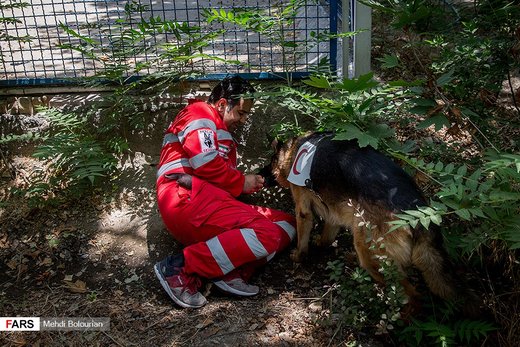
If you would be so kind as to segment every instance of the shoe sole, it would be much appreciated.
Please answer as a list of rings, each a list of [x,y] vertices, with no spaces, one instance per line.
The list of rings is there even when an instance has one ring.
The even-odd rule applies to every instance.
[[[200,306],[193,305],[187,304],[183,302],[176,297],[159,269],[159,264],[155,264],[154,267],[154,271],[162,286],[172,300],[178,305],[184,308],[199,308],[203,306],[204,306],[204,304]]]
[[[221,280],[213,282],[214,285],[222,291],[228,293],[235,294],[233,295],[248,297],[257,295],[260,292],[257,292],[253,293],[240,291],[231,287]]]

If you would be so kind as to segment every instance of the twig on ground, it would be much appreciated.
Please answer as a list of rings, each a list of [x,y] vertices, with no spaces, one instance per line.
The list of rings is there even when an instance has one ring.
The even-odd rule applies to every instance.
[[[145,332],[147,331],[156,325],[162,322],[166,317],[162,317],[162,318],[151,324],[145,328],[143,332]],[[165,312],[169,310],[169,307],[168,309],[164,309],[160,312],[156,313],[156,315],[160,315]]]
[[[332,287],[330,287],[321,297],[307,298],[291,298],[287,300],[292,301],[301,301],[310,300],[313,302],[320,301],[324,299],[328,294],[332,292],[334,288]]]
[[[116,340],[110,335],[107,333],[103,331],[102,332],[103,334],[110,338],[113,342],[117,344],[118,346],[123,347],[127,346],[126,341],[125,344],[122,344],[120,343]],[[136,344],[131,344],[134,345]]]
[[[335,337],[340,330],[342,326],[342,324],[340,323],[335,331],[328,344],[327,347],[331,345]]]

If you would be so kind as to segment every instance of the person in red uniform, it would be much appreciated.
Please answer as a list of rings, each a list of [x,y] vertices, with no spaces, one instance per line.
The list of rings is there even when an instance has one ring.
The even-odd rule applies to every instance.
[[[207,300],[199,291],[203,279],[211,280],[217,287],[225,292],[241,296],[251,296],[259,293],[259,287],[247,283],[255,269],[288,246],[295,235],[295,221],[292,215],[269,208],[249,205],[236,199],[239,195],[255,193],[263,187],[264,179],[259,175],[243,173],[237,169],[237,145],[231,133],[245,123],[253,105],[252,95],[254,88],[240,76],[226,77],[213,89],[207,102],[199,101],[192,102],[180,111],[167,130],[163,142],[157,176],[157,194],[159,211],[167,229],[184,247],[181,254],[168,257],[155,264],[154,271],[161,284],[173,301],[182,307],[197,308],[206,304]]]

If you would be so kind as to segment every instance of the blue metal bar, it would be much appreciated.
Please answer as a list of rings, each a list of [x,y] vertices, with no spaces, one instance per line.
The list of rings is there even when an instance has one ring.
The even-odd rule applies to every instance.
[[[62,79],[58,78],[23,78],[25,79],[4,80],[0,80],[0,88],[8,88],[38,86],[78,85],[78,81],[83,79],[73,78]],[[187,81],[212,81],[221,80],[230,75],[239,75],[245,79],[254,80],[278,80],[285,79],[288,75],[285,73],[259,72],[257,73],[217,73],[196,77],[188,78]],[[311,72],[290,72],[289,75],[292,79],[301,79],[309,76]],[[134,82],[144,77],[145,76],[133,76],[127,79],[128,83]],[[110,81],[97,80],[97,82],[104,82],[108,84]]]
[[[330,31],[331,34],[338,34],[338,0],[330,0]],[[333,72],[337,71],[337,56],[338,42],[337,38],[330,38],[330,61],[331,69]]]

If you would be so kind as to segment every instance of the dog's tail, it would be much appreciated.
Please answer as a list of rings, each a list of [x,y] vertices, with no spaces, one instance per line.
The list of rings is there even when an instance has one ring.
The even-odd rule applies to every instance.
[[[477,314],[480,305],[479,300],[475,293],[468,288],[464,279],[455,274],[455,268],[442,245],[442,236],[437,228],[434,227],[429,230],[416,231],[414,237],[414,244],[412,250],[412,263],[421,272],[423,277],[431,292],[444,300],[453,300],[461,305],[466,314],[473,316]]]
[[[456,296],[456,291],[455,278],[453,274],[453,269],[450,265],[447,255],[438,239],[441,236],[431,231],[421,231],[416,233],[414,243],[412,250],[412,263],[422,274],[425,281],[432,293],[446,300],[454,299]]]

